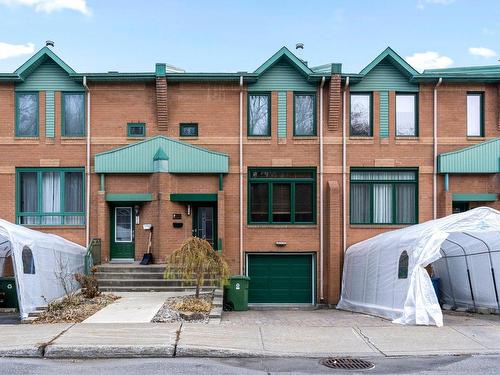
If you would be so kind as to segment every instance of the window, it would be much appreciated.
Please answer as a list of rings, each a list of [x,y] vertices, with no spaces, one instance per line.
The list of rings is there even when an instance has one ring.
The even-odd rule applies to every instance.
[[[316,98],[314,94],[294,94],[294,136],[312,136],[316,135],[316,121],[315,117],[316,113]]]
[[[353,93],[350,97],[350,136],[372,136],[372,95],[369,93]]]
[[[484,93],[470,92],[467,95],[467,136],[484,136]]]
[[[35,274],[35,267],[33,255],[32,251],[28,246],[24,246],[22,252],[23,273],[26,274]]]
[[[399,259],[398,270],[398,279],[407,279],[408,275],[409,259],[408,253],[405,249],[401,254]]]
[[[17,223],[27,225],[84,225],[84,173],[82,168],[18,168],[17,173]]]
[[[187,137],[197,137],[198,135],[198,124],[196,123],[181,123],[180,126],[180,136]]]
[[[413,224],[417,222],[417,207],[418,201],[417,182],[418,174],[417,170],[404,170],[382,169],[378,170],[362,169],[352,169],[350,180],[350,220],[351,224]]]
[[[25,137],[37,137],[39,133],[39,125],[38,121],[39,115],[39,110],[38,93],[16,93],[16,136]]]
[[[417,94],[396,94],[396,136],[418,136],[418,125],[417,121],[418,115],[418,105]]]
[[[248,136],[271,136],[270,123],[270,94],[248,94]]]
[[[85,114],[84,93],[62,93],[62,136],[85,136]]]
[[[130,137],[145,137],[146,133],[145,123],[128,123],[127,126],[127,136]]]
[[[316,173],[314,169],[273,168],[267,169],[262,169],[249,169],[249,215],[248,220],[250,224],[314,224],[316,211]]]

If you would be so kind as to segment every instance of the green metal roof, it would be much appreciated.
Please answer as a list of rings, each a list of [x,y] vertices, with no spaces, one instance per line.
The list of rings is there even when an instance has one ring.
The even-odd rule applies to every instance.
[[[283,58],[287,59],[300,73],[307,77],[314,72],[301,60],[297,57],[286,47],[283,47],[278,51],[265,62],[258,68],[253,72],[260,75],[270,68],[280,60]]]
[[[500,173],[500,137],[494,139],[455,151],[440,154],[438,158],[438,173]]]
[[[452,200],[455,201],[470,201],[474,202],[485,201],[496,201],[498,198],[497,194],[493,193],[453,193],[452,196]]]
[[[360,74],[366,75],[381,62],[386,59],[387,59],[399,70],[405,75],[410,78],[416,75],[419,75],[419,72],[415,69],[393,50],[389,47],[388,47],[381,53],[371,62],[363,69],[361,70]]]
[[[54,53],[49,47],[44,47],[41,49],[30,58],[13,73],[17,74],[20,77],[24,79],[28,75],[48,58],[52,59],[58,65],[69,75],[77,73],[68,65]]]
[[[106,193],[105,198],[106,201],[115,202],[137,202],[152,201],[153,199],[152,194],[150,193]]]
[[[95,155],[95,169],[96,173],[154,173],[154,158],[160,153],[163,159],[168,157],[168,172],[173,173],[228,173],[229,169],[229,156],[225,154],[198,147],[163,136],[157,136],[152,138]]]

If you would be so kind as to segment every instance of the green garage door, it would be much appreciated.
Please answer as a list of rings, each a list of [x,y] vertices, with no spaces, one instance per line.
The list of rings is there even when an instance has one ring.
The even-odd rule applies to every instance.
[[[248,254],[248,276],[250,277],[249,296],[249,303],[313,303],[313,256],[309,254],[300,255],[282,254],[278,255],[272,254]]]

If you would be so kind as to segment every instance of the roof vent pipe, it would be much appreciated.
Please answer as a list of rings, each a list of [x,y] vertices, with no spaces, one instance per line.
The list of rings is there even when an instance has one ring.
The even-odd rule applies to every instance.
[[[55,44],[54,41],[48,40],[45,42],[45,46],[48,47],[54,47]]]

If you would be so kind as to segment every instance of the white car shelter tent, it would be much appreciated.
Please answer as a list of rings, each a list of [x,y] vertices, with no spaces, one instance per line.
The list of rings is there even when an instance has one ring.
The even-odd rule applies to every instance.
[[[443,315],[432,282],[425,267],[432,264],[435,275],[440,278],[443,301],[455,307],[478,308],[487,308],[500,312],[499,296],[500,292],[500,212],[489,207],[481,207],[466,212],[381,234],[351,246],[346,252],[344,263],[341,299],[337,308],[385,317],[402,324],[443,325]]]
[[[37,307],[46,306],[50,302],[65,295],[65,288],[70,291],[74,291],[79,288],[74,278],[74,273],[84,273],[84,258],[87,251],[84,247],[55,235],[40,232],[0,219],[0,276],[3,276],[7,261],[11,256],[16,283],[21,319],[27,318],[29,313],[35,311]]]

